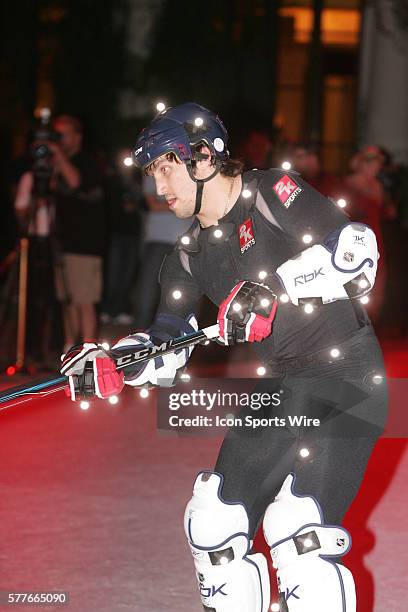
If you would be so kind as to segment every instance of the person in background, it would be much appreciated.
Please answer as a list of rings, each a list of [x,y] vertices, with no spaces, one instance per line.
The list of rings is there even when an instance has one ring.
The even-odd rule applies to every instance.
[[[351,159],[350,164],[351,173],[344,178],[344,184],[349,205],[348,211],[352,219],[370,226],[376,234],[379,250],[382,254],[379,264],[376,286],[369,309],[371,318],[375,321],[379,317],[384,299],[384,293],[386,281],[386,264],[384,254],[384,245],[382,227],[382,220],[395,217],[395,206],[381,178],[388,159],[387,153],[378,146],[371,145],[362,147]]]
[[[131,152],[127,150],[120,150],[117,156],[116,162],[107,168],[106,189],[106,197],[109,219],[110,237],[106,268],[105,295],[101,317],[101,323],[111,323],[119,325],[129,325],[133,322],[133,318],[130,314],[130,295],[132,284],[140,260],[143,223],[143,216],[144,200],[141,188],[141,173],[132,165]]]
[[[149,326],[155,314],[160,295],[159,272],[164,259],[172,250],[178,237],[186,232],[192,223],[192,219],[179,219],[170,211],[169,206],[165,198],[157,195],[154,179],[150,176],[143,176],[143,192],[148,208],[145,229],[144,246],[141,264],[135,292],[135,328],[145,328]]]
[[[54,195],[56,210],[57,234],[61,251],[61,264],[56,275],[57,298],[63,303],[65,347],[73,346],[80,338],[95,339],[97,334],[97,321],[96,304],[100,303],[102,292],[102,267],[106,227],[106,220],[103,189],[103,172],[94,158],[83,150],[83,130],[81,122],[75,117],[68,115],[60,115],[53,121],[53,128],[59,134],[60,142],[48,144],[54,155],[55,182]]]
[[[298,144],[294,146],[291,158],[294,169],[301,174],[304,179],[317,190],[327,197],[337,199],[342,196],[342,190],[339,178],[333,174],[325,172],[322,167],[319,156],[315,148],[309,145],[302,144]]]
[[[269,134],[267,130],[260,127],[258,128],[251,129],[239,146],[237,150],[238,155],[244,162],[244,168],[248,170],[256,168],[257,169],[266,169],[272,166],[273,144]]]

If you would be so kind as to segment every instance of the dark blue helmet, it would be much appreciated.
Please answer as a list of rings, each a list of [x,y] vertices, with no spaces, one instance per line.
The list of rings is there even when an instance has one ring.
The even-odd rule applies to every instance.
[[[228,134],[222,122],[217,115],[197,103],[186,103],[181,105],[164,110],[153,119],[149,126],[142,130],[138,137],[133,154],[134,163],[139,167],[144,168],[164,154],[172,152],[183,162],[187,163],[196,158],[196,146],[205,143],[215,158],[220,161],[226,160],[229,156],[227,148]]]

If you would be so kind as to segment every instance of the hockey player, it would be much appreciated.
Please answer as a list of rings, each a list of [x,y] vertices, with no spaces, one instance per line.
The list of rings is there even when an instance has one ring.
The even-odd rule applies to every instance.
[[[214,471],[199,473],[185,515],[185,530],[193,556],[204,610],[222,612],[265,612],[269,609],[270,595],[266,558],[251,551],[252,541],[261,520],[278,575],[281,612],[352,612],[357,608],[353,576],[339,561],[351,546],[350,537],[340,524],[359,488],[370,454],[383,425],[386,399],[381,352],[360,300],[374,285],[378,257],[375,236],[368,226],[352,223],[341,210],[303,181],[299,175],[276,169],[241,174],[241,164],[229,158],[226,130],[218,116],[198,104],[189,103],[161,112],[139,136],[134,150],[134,162],[155,178],[158,194],[166,197],[170,209],[181,219],[196,215],[191,228],[165,260],[160,277],[162,295],[156,318],[150,330],[123,338],[113,348],[119,352],[153,344],[197,329],[196,313],[199,297],[204,293],[219,307],[218,318],[221,340],[227,345],[250,341],[272,375],[263,384],[282,393],[280,416],[297,415],[320,416],[322,427],[311,432],[298,427],[264,428],[255,435],[244,428],[231,428],[223,443]],[[61,372],[69,376],[71,398],[75,400],[90,383],[99,398],[118,393],[124,385],[171,384],[191,353],[187,349],[117,372],[114,363],[100,347],[89,342],[71,350],[65,355]]]

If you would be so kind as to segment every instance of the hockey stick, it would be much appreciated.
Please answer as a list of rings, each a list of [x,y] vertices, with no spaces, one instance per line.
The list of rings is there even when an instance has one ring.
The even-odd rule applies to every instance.
[[[219,334],[219,328],[217,324],[180,337],[171,339],[159,345],[145,348],[114,358],[118,370],[131,365],[144,363],[155,357],[165,355],[177,350],[194,346],[205,341],[218,338]],[[29,401],[38,397],[43,397],[47,395],[61,390],[67,385],[68,377],[61,375],[56,377],[49,377],[33,381],[29,384],[21,385],[12,387],[0,392],[0,404],[19,399],[12,406]],[[0,408],[0,411],[10,407],[12,405]]]

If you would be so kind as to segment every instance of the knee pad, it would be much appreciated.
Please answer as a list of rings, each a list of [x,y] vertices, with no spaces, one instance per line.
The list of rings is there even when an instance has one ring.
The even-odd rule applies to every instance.
[[[264,518],[264,536],[270,548],[273,564],[277,570],[281,612],[348,612],[356,612],[356,599],[354,581],[351,572],[343,566],[336,563],[335,559],[347,553],[351,547],[351,538],[348,532],[340,526],[325,525],[322,511],[316,499],[308,496],[298,496],[294,491],[295,475],[289,474],[274,502],[268,506]]]
[[[213,472],[200,472],[195,482],[193,496],[185,509],[184,526],[194,560],[201,598],[204,610],[218,612],[268,612],[270,600],[270,587],[266,558],[261,554],[249,554],[251,544],[248,533],[249,529],[248,515],[243,504],[238,502],[232,503],[224,501],[221,496],[223,475]]]

